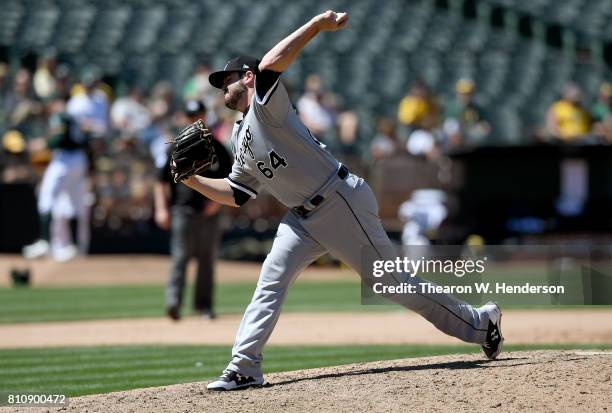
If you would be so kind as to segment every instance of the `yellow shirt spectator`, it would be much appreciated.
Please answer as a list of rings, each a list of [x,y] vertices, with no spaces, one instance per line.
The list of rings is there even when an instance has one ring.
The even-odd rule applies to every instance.
[[[430,93],[426,86],[421,82],[417,80],[412,84],[409,92],[399,103],[397,116],[400,123],[404,125],[419,128],[424,127],[424,124],[428,124],[437,123],[439,114],[439,108],[435,99]]]
[[[552,105],[551,111],[556,127],[556,133],[557,137],[563,140],[570,141],[585,136],[590,132],[591,122],[591,118],[587,111],[580,106],[572,102],[565,100],[559,100]]]
[[[398,119],[402,124],[409,125],[418,125],[432,110],[430,103],[425,98],[417,96],[406,96],[401,100],[398,111]]]

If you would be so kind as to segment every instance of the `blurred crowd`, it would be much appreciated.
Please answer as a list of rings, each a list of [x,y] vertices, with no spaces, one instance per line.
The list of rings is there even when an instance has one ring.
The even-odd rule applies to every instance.
[[[487,111],[475,102],[476,84],[470,79],[459,79],[455,86],[455,99],[444,104],[420,81],[414,82],[409,91],[399,104],[397,116],[399,144],[394,138],[392,119],[384,119],[379,124],[378,133],[371,146],[372,156],[376,158],[389,155],[399,148],[413,155],[422,155],[433,158],[437,154],[453,150],[495,144],[491,140],[491,126],[487,118]],[[534,143],[612,144],[612,85],[606,82],[601,85],[597,99],[590,107],[586,104],[580,87],[573,83],[567,84],[561,92],[558,100],[552,103],[541,126],[523,140]]]
[[[597,99],[590,107],[585,105],[582,91],[578,85],[570,83],[565,86],[560,99],[553,103],[547,113],[545,133],[540,138],[547,139],[568,143],[612,143],[612,84],[605,82],[600,86]]]
[[[420,80],[413,82],[405,96],[398,104],[396,118],[382,117],[376,120],[375,136],[361,136],[358,116],[350,110],[339,110],[338,99],[331,91],[326,90],[318,75],[310,75],[305,79],[304,94],[297,100],[297,108],[303,121],[315,135],[328,145],[331,151],[338,157],[359,155],[361,163],[407,153],[432,159],[441,154],[456,150],[496,144],[486,110],[475,101],[477,86],[472,79],[460,79],[456,82],[453,99],[444,101]],[[560,98],[551,105],[540,126],[528,136],[524,137],[523,142],[544,143],[612,144],[612,85],[606,82],[601,85],[597,99],[588,106],[579,86],[573,83],[568,83],[560,93]]]
[[[38,184],[53,155],[49,142],[53,126],[51,120],[59,101],[63,101],[69,114],[84,119],[78,123],[89,137],[89,189],[85,197],[92,208],[92,226],[130,233],[140,230],[147,231],[148,223],[153,215],[152,190],[155,179],[155,170],[165,163],[168,147],[167,143],[185,123],[182,101],[195,98],[200,99],[211,109],[207,121],[219,140],[227,142],[234,120],[234,115],[223,107],[222,96],[212,92],[208,82],[208,67],[199,66],[182,90],[175,90],[168,82],[160,81],[146,89],[137,83],[128,86],[109,82],[92,67],[74,71],[50,57],[43,57],[33,71],[23,67],[12,70],[6,63],[0,63],[0,134],[2,141],[0,152],[0,183],[19,183]]]
[[[49,55],[41,58],[34,68],[12,67],[0,62],[0,135],[3,139],[0,154],[0,183],[38,183],[53,153],[47,147],[50,114],[56,101],[61,100],[68,106],[87,112],[90,119],[86,124],[90,137],[90,172],[88,202],[92,208],[92,225],[119,231],[145,230],[154,215],[152,197],[156,168],[161,167],[166,158],[167,142],[185,122],[181,109],[185,100],[196,99],[202,101],[207,109],[207,122],[218,140],[227,145],[236,115],[224,107],[221,94],[210,86],[208,79],[210,68],[203,64],[198,66],[181,90],[162,80],[146,88],[136,82],[130,85],[115,82],[105,78],[93,68],[73,69]],[[319,76],[312,74],[305,79],[302,87],[288,85],[295,103],[303,122],[339,159],[361,173],[378,160],[405,154],[431,159],[452,150],[489,144],[491,126],[485,111],[473,100],[478,87],[471,79],[461,79],[455,84],[454,99],[445,102],[437,96],[422,81],[416,80],[398,104],[396,116],[376,118],[375,133],[365,135],[357,112],[340,104],[341,99],[326,87]],[[538,141],[612,143],[612,85],[604,83],[597,99],[591,107],[584,103],[580,87],[569,83],[560,93],[560,99],[553,103],[534,138]]]

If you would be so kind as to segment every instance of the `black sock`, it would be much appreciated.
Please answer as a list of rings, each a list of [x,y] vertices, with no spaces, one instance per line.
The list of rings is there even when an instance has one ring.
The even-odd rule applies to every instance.
[[[70,232],[72,239],[72,244],[77,244],[78,234],[78,219],[76,218],[71,218],[69,221]]]
[[[49,213],[45,214],[41,214],[40,217],[40,238],[48,242],[50,241],[50,231],[51,219],[51,215],[52,214]]]

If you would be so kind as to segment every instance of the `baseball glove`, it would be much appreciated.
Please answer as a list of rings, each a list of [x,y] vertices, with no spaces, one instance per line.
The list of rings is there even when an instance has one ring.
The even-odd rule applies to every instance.
[[[191,176],[203,171],[209,169],[216,160],[216,155],[213,143],[213,135],[207,128],[202,120],[198,120],[181,131],[172,142],[176,145],[171,152],[171,171],[174,181],[177,183]]]

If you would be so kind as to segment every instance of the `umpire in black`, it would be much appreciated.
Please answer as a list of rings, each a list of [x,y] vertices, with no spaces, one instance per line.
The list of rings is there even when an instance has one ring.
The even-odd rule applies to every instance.
[[[171,257],[171,268],[166,290],[166,311],[168,316],[177,322],[181,317],[181,308],[188,261],[192,257],[197,258],[197,274],[195,284],[193,307],[196,314],[209,319],[215,318],[213,303],[214,275],[214,266],[220,234],[219,227],[219,205],[184,185],[174,183],[170,170],[170,155],[163,168],[159,169],[155,186],[155,220],[158,226],[171,231],[170,247]],[[208,177],[221,179],[229,174],[232,163],[230,155],[220,142],[213,140],[218,162],[209,170],[202,174]],[[185,103],[184,111],[183,126],[187,126],[199,119],[206,121],[206,109],[203,103],[197,100],[190,100]]]

